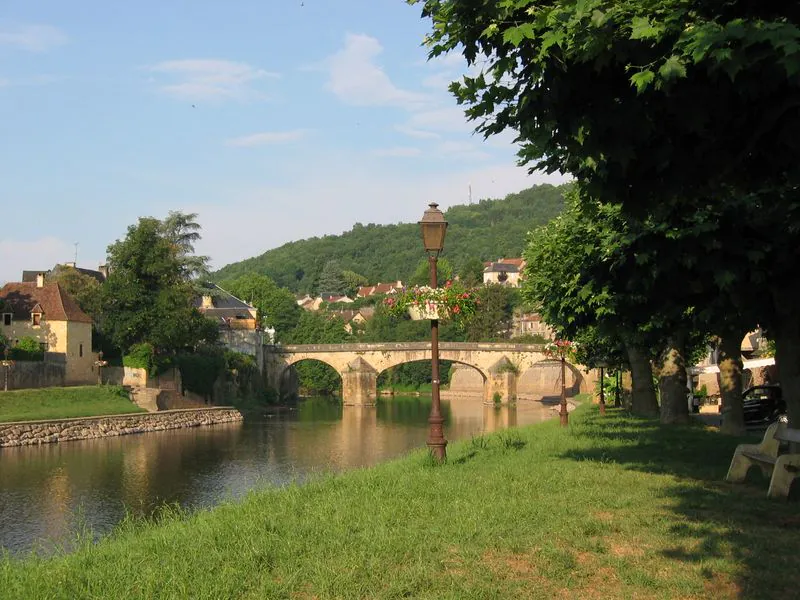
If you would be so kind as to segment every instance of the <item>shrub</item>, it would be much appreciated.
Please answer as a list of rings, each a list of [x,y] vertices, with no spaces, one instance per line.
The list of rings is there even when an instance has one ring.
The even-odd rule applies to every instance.
[[[44,358],[44,350],[41,348],[40,343],[36,338],[30,337],[23,337],[15,347],[11,348],[10,354],[10,358],[14,360],[29,361],[42,361]]]
[[[226,367],[226,360],[222,349],[214,346],[200,346],[192,353],[181,354],[177,358],[177,364],[180,371],[184,389],[201,395],[206,398],[212,398],[214,385]]]
[[[146,369],[150,373],[154,365],[154,351],[152,345],[148,343],[134,344],[123,357],[123,367],[140,368]]]

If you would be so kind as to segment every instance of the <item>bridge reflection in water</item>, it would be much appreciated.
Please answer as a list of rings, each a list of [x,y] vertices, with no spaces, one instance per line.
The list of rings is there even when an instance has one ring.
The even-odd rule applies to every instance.
[[[107,533],[129,513],[135,516],[150,516],[165,503],[176,503],[187,508],[207,507],[241,496],[253,489],[300,480],[316,472],[335,471],[374,464],[425,446],[431,398],[398,397],[386,399],[371,407],[345,407],[324,399],[308,399],[294,409],[240,423],[29,447],[0,449],[0,547],[19,553],[40,545],[46,549],[53,543],[69,541],[79,529],[90,528],[95,535]],[[484,405],[480,399],[456,399],[442,402],[448,439],[456,440],[499,429],[538,422],[554,414],[537,402],[520,402],[516,407]]]

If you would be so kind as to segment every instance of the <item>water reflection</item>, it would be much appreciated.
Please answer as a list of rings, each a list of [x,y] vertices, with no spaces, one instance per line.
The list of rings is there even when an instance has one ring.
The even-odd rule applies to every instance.
[[[335,471],[374,464],[426,445],[431,398],[398,397],[380,402],[376,408],[344,407],[324,399],[311,399],[301,402],[296,409],[241,423],[30,447],[0,449],[0,547],[16,552],[71,539],[77,530],[88,527],[96,534],[106,533],[125,516],[126,511],[136,515],[148,515],[165,503],[176,503],[189,508],[210,506],[265,485],[280,485],[318,471]],[[526,402],[514,407],[484,406],[480,400],[460,399],[442,403],[447,439],[454,440],[500,429],[533,423],[552,416],[551,412],[537,402]]]

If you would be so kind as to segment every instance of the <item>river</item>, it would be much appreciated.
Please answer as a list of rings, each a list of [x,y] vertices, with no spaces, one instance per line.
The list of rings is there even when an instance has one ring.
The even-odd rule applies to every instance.
[[[126,515],[149,516],[165,504],[177,504],[190,509],[207,507],[238,497],[255,488],[282,484],[322,471],[337,471],[379,463],[425,445],[428,431],[429,397],[399,397],[381,399],[375,408],[343,407],[325,398],[305,399],[294,408],[239,423],[39,446],[0,448],[0,547],[18,555],[37,548],[47,553],[62,543],[68,545],[80,531],[96,537],[110,532]],[[552,417],[554,412],[535,401],[520,402],[516,408],[485,406],[478,399],[457,399],[442,402],[447,440],[456,440],[504,428],[530,424]]]

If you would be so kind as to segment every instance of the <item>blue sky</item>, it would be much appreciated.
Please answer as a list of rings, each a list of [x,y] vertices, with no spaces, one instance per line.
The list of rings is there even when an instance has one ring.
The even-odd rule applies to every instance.
[[[541,181],[560,182],[558,176],[533,175],[516,166],[512,136],[485,141],[476,135],[445,87],[466,68],[460,55],[429,62],[421,42],[430,25],[419,17],[419,8],[398,0],[233,0],[229,1],[173,0],[131,2],[4,0],[0,20],[0,190],[4,209],[0,237],[0,282],[18,280],[23,269],[38,269],[73,260],[77,241],[78,266],[95,267],[105,261],[105,249],[141,216],[165,217],[170,209],[198,213],[204,236],[196,250],[210,256],[213,268],[258,254],[292,240],[347,231],[355,223],[392,223],[418,220],[429,202],[438,201],[444,207],[474,199],[501,197]]]

